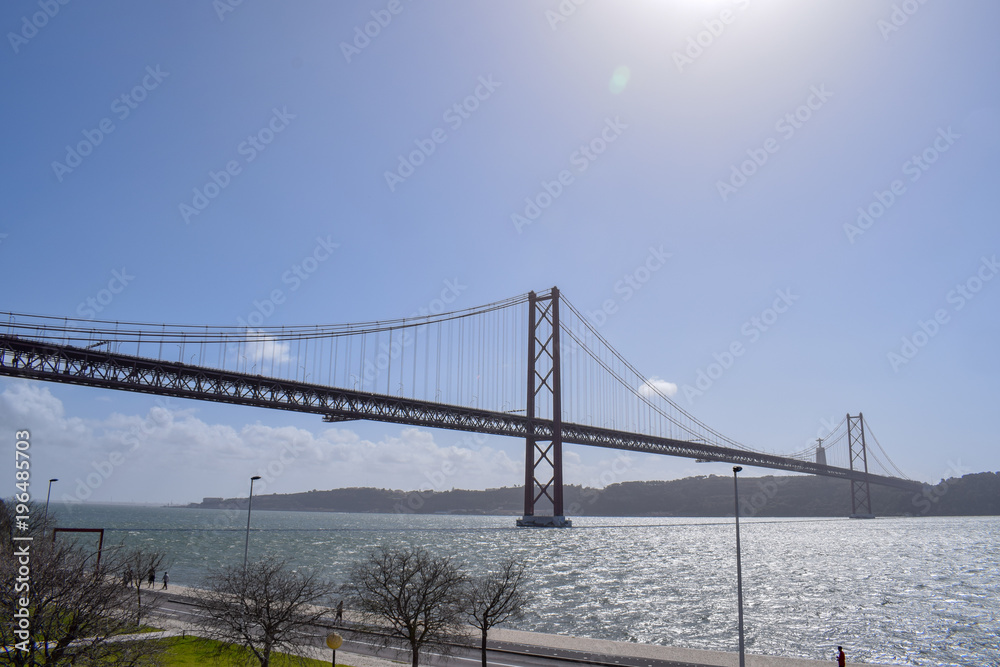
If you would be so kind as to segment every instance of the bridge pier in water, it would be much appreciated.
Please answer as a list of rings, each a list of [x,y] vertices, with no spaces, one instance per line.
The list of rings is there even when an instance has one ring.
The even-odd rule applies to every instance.
[[[524,516],[516,521],[518,527],[570,527],[573,523],[564,516],[563,501],[561,393],[560,353],[559,290],[553,286],[549,296],[538,296],[534,291],[529,294],[529,322],[526,414],[532,431],[525,439],[525,458]],[[539,438],[533,433],[539,395],[551,397],[552,419],[553,427],[550,439]],[[552,506],[552,515],[535,515],[536,505],[547,500]]]

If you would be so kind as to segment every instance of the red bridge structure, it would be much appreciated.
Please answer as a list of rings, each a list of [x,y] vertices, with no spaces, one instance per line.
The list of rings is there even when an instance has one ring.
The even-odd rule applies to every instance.
[[[318,414],[327,422],[369,420],[524,438],[525,446],[524,513],[517,525],[569,527],[563,504],[563,445],[582,445],[682,457],[850,479],[853,517],[872,516],[870,484],[920,491],[924,483],[905,478],[874,439],[861,416],[848,415],[827,439],[802,451],[781,455],[755,450],[717,432],[686,411],[620,355],[556,287],[477,307],[392,320],[335,325],[219,327],[100,321],[0,312],[0,375],[29,379]]]

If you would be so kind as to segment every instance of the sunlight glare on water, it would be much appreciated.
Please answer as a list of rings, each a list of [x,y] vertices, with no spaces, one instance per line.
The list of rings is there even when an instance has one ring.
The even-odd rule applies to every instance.
[[[692,519],[576,518],[568,530],[515,529],[513,517],[307,513],[254,511],[249,557],[273,553],[300,567],[318,568],[327,577],[342,581],[350,565],[375,546],[413,545],[460,559],[472,573],[486,568],[503,556],[513,555],[529,564],[539,599],[517,629],[710,650],[736,651],[735,534],[731,519]],[[860,521],[833,519],[747,519],[742,526],[747,652],[828,660],[835,645],[850,647],[851,660],[888,664],[1000,666],[997,632],[1000,622],[1000,518],[957,518],[901,518]],[[197,586],[212,567],[242,561],[246,512],[167,508],[58,505],[55,512],[62,527],[109,527],[106,544],[122,541],[168,552],[172,583]]]

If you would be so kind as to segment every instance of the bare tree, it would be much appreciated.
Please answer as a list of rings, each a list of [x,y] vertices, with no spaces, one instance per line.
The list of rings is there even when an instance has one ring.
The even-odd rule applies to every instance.
[[[248,663],[255,659],[261,667],[268,667],[273,652],[282,649],[289,650],[301,643],[300,632],[317,622],[329,610],[315,605],[328,601],[334,590],[333,585],[313,575],[296,572],[284,561],[272,557],[246,565],[245,571],[242,564],[227,567],[209,576],[206,582],[207,593],[202,600],[207,613],[200,623],[207,636],[220,641],[219,651],[239,660],[240,656],[232,647],[243,647],[249,652]]]
[[[383,633],[384,644],[402,646],[410,650],[412,667],[418,667],[420,649],[433,645],[448,651],[445,640],[458,636],[462,632],[464,576],[459,566],[448,557],[434,557],[421,549],[395,549],[379,548],[369,554],[366,560],[353,564],[349,581],[342,589],[364,624]]]
[[[135,622],[137,626],[141,625],[142,616],[144,611],[150,611],[158,597],[152,592],[147,593],[146,602],[143,601],[142,586],[148,572],[156,572],[163,568],[166,555],[156,552],[139,549],[125,551],[122,557],[121,578],[126,587],[135,592]]]
[[[22,667],[73,664],[97,664],[121,667],[135,667],[158,664],[157,654],[162,650],[157,643],[149,640],[115,641],[124,633],[134,630],[129,591],[121,585],[122,559],[115,550],[104,554],[99,565],[95,554],[71,541],[54,541],[42,533],[40,524],[34,529],[18,529],[10,504],[0,503],[0,605],[15,614],[26,608],[25,616],[12,623],[0,623],[1,663]],[[33,504],[27,512],[16,512],[41,517],[40,508]],[[32,537],[30,541],[13,538]]]
[[[498,569],[470,581],[468,588],[466,613],[470,623],[481,632],[481,655],[482,667],[487,667],[487,640],[488,632],[492,627],[510,620],[518,620],[523,617],[524,610],[533,602],[534,596],[527,589],[529,581],[525,565],[512,558],[508,558],[502,561]]]

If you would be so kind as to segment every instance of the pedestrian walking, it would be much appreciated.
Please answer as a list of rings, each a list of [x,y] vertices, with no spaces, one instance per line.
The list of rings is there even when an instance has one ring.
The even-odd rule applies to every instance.
[[[165,590],[168,588],[169,576],[168,572],[165,571],[163,575],[163,579],[162,580],[163,582],[162,589]]]
[[[343,617],[343,613],[344,605],[343,600],[340,600],[336,608],[336,623],[338,626],[342,624]]]
[[[155,581],[155,568],[150,568],[147,578],[147,587],[150,588],[154,585]]]
[[[843,650],[842,646],[838,646],[838,653],[837,657],[838,667],[846,667],[846,656]]]

